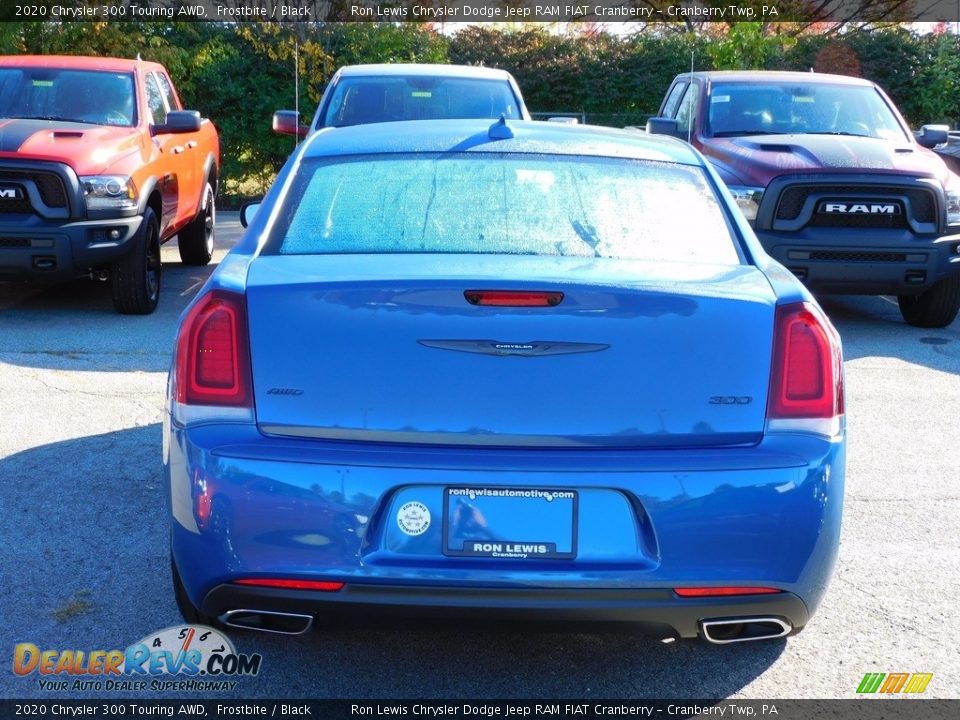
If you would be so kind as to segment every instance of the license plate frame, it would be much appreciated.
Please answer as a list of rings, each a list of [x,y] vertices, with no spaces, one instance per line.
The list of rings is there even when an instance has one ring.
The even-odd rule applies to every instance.
[[[484,558],[526,560],[568,560],[576,557],[579,513],[579,492],[571,489],[548,488],[500,487],[466,485],[445,487],[443,494],[442,551],[445,556],[467,558]],[[514,518],[520,512],[531,527],[519,530]],[[497,530],[504,525],[510,527],[505,533]]]

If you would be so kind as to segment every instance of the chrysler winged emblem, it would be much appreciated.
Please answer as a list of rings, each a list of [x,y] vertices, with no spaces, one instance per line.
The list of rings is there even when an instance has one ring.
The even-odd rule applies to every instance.
[[[516,342],[492,340],[435,340],[421,339],[417,342],[426,347],[438,349],[498,356],[538,357],[554,355],[595,352],[604,350],[608,348],[608,344],[549,341]]]

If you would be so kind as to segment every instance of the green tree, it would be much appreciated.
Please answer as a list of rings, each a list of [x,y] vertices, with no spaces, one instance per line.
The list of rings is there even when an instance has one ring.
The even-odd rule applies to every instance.
[[[797,41],[794,37],[786,35],[771,35],[766,33],[765,23],[755,22],[739,22],[731,25],[727,33],[721,36],[709,45],[708,52],[716,69],[727,70],[761,70],[772,66],[782,58],[785,48],[793,45]]]
[[[21,37],[24,23],[18,22],[0,22],[0,54],[16,54],[22,52],[22,39]]]
[[[272,133],[272,115],[275,110],[293,106],[294,90],[292,63],[287,63],[275,44],[263,43],[237,31],[219,34],[197,49],[193,60],[192,80],[200,110],[212,118],[220,133],[222,161],[223,190],[226,194],[244,196],[262,194],[272,181],[276,172],[293,149],[293,139]]]
[[[927,37],[923,43],[927,50],[927,61],[919,72],[917,77],[915,101],[910,108],[912,114],[916,115],[916,124],[931,122],[947,123],[955,127],[960,119],[960,38],[951,33]]]

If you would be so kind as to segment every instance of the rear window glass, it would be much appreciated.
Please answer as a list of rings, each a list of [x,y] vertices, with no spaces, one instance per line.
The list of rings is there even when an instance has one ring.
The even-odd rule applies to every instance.
[[[281,222],[265,251],[281,254],[424,253],[512,254],[620,258],[738,264],[739,256],[721,205],[701,169],[672,163],[596,158],[485,153],[382,155],[304,161],[298,182],[291,188]]]
[[[427,77],[393,77],[389,78],[344,78],[339,81],[332,95],[323,120],[323,126],[340,126],[408,120],[443,119],[498,118],[502,115],[509,119],[519,119],[520,115],[511,86],[505,80],[497,80]]]

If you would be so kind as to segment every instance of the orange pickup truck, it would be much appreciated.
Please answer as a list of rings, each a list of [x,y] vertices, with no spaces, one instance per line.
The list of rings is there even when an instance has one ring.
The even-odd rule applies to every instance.
[[[159,64],[135,60],[88,57],[0,56],[0,280],[54,282],[86,276],[111,282],[114,307],[123,314],[149,314],[156,308],[160,290],[160,245],[177,235],[180,257],[185,264],[206,265],[213,251],[216,191],[219,174],[219,139],[213,124],[194,111],[185,111],[165,69]]]

